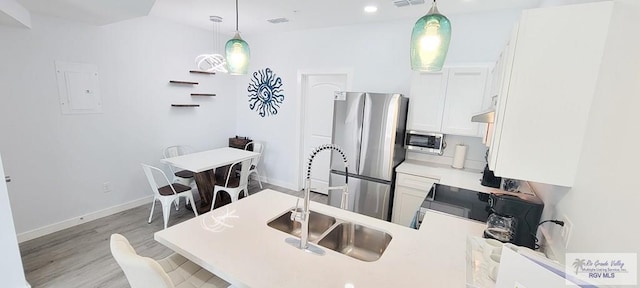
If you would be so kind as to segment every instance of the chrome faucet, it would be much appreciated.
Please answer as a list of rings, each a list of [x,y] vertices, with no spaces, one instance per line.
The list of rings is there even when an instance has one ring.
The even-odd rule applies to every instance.
[[[296,209],[291,211],[291,220],[301,223],[301,235],[300,240],[289,238],[284,241],[305,250],[318,254],[323,255],[324,251],[316,246],[308,243],[309,229],[309,221],[310,211],[309,207],[310,201],[310,190],[311,180],[310,180],[312,164],[315,157],[319,152],[326,150],[335,150],[341,155],[345,169],[345,185],[342,187],[329,187],[329,189],[342,189],[343,191],[341,205],[341,209],[346,209],[348,202],[348,164],[346,156],[340,147],[334,144],[326,144],[315,148],[311,153],[308,161],[303,209],[302,211],[298,211],[298,202],[296,202]]]

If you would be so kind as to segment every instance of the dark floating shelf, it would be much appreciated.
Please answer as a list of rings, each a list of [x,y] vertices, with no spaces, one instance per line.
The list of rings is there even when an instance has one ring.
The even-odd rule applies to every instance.
[[[215,75],[215,72],[202,71],[198,70],[190,70],[189,72],[191,73],[202,74]]]
[[[198,104],[171,104],[172,107],[200,107],[200,105]]]
[[[183,84],[192,85],[196,85],[200,84],[198,82],[184,81],[170,80],[169,83],[176,84]]]
[[[193,96],[216,96],[216,94],[199,93],[198,93],[193,93],[189,95]]]

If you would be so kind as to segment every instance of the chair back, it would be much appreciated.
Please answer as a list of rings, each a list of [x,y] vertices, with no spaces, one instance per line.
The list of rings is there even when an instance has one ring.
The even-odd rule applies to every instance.
[[[252,146],[253,148],[253,152],[259,153],[259,155],[255,158],[252,161],[251,165],[254,165],[256,168],[259,163],[261,159],[262,154],[264,147],[264,146],[261,142],[255,141],[254,141],[247,143],[245,146],[245,150],[248,150],[249,146]]]
[[[156,180],[159,179],[165,183],[171,187],[173,194],[177,194],[174,188],[170,183],[171,183],[164,172],[160,169],[146,164],[141,164],[151,189],[156,196],[160,196],[159,188],[166,185],[159,185]]]
[[[163,151],[163,155],[165,159],[168,158],[180,156],[192,153],[193,149],[189,146],[181,145],[173,145],[175,146],[170,146],[165,148]],[[173,165],[168,164],[170,165],[168,165],[173,175],[176,172],[173,166]]]
[[[235,171],[234,167],[237,167],[237,165],[241,164],[240,178],[239,181],[238,187],[248,186],[248,183],[249,171],[252,161],[255,158],[251,158],[246,160],[236,162],[232,164],[227,174],[224,187],[229,187],[229,181],[231,174]]]
[[[150,258],[139,256],[126,238],[119,234],[112,234],[110,240],[110,248],[112,255],[124,273],[128,281],[132,288],[173,288],[174,286],[170,278],[158,262]]]
[[[182,145],[173,145],[175,146],[170,146],[165,148],[163,151],[163,155],[165,158],[169,158],[184,155],[189,154],[193,152],[193,150],[190,146]]]

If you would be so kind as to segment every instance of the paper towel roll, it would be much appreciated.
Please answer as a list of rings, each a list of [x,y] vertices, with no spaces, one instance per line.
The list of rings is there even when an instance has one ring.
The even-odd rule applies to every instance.
[[[464,168],[465,157],[466,157],[467,146],[462,144],[457,144],[455,150],[452,165],[453,168],[462,169]]]

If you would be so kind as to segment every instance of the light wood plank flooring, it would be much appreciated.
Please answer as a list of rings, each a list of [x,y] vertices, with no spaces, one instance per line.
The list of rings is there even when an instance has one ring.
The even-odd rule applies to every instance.
[[[109,245],[110,234],[119,233],[127,237],[138,254],[156,259],[160,259],[171,254],[171,250],[156,242],[153,238],[153,234],[163,228],[162,211],[160,203],[156,201],[152,224],[147,224],[150,209],[150,205],[144,205],[35,239],[21,243],[20,248],[27,281],[34,287],[58,287],[62,288],[87,287],[129,287],[125,276],[111,255]],[[183,201],[179,211],[172,209],[168,226],[173,225],[194,217],[193,212],[186,210]],[[264,188],[268,188],[296,196],[302,196],[303,192],[290,190],[276,186],[264,184]],[[327,204],[327,196],[313,193],[310,200]],[[258,193],[262,189],[252,180],[249,189],[251,194]]]

